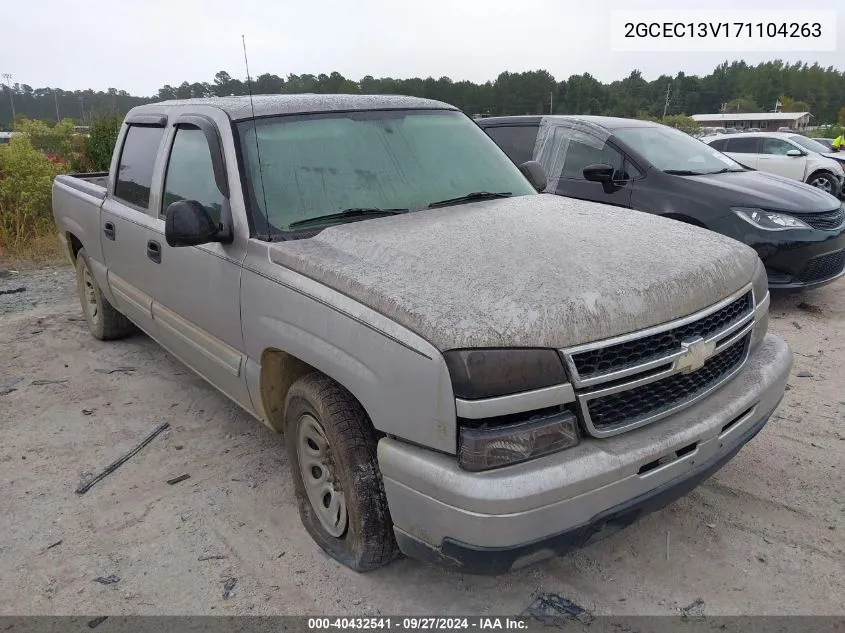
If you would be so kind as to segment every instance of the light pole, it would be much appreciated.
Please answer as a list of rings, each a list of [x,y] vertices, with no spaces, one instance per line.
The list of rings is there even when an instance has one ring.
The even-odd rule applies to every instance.
[[[3,73],[2,76],[6,81],[9,92],[12,114],[12,118],[13,122],[16,117],[14,104],[13,95],[11,84],[12,75],[9,73]]]

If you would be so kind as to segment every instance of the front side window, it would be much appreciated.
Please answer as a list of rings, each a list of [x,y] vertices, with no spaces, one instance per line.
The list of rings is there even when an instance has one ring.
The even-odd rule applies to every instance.
[[[479,192],[506,193],[515,196],[536,194],[528,181],[506,155],[474,122],[460,112],[440,110],[403,110],[399,111],[361,111],[313,115],[281,116],[241,122],[239,128],[251,203],[257,222],[265,216],[270,234],[297,230],[295,224],[350,210],[375,209],[418,211],[430,204]],[[325,221],[327,225],[352,219],[336,217]]]
[[[144,209],[148,207],[152,180],[157,152],[164,134],[164,128],[158,127],[131,125],[127,130],[119,162],[117,176],[115,185],[114,196],[128,203]]]
[[[538,125],[520,125],[518,126],[499,126],[484,128],[486,132],[511,159],[515,164],[520,165],[525,162],[532,160],[537,136]]]
[[[761,153],[772,155],[786,155],[789,151],[797,149],[790,143],[782,139],[770,137],[765,137],[762,142],[762,149]]]
[[[727,143],[727,139],[718,139],[710,142],[709,145],[713,148],[720,151],[724,151]]]
[[[165,180],[162,214],[164,214],[168,206],[177,200],[194,200],[201,203],[215,223],[220,223],[220,212],[223,201],[223,196],[216,186],[209,147],[204,134],[200,129],[192,126],[180,126],[177,130],[171,150]]]
[[[623,154],[603,140],[588,134],[578,131],[574,131],[565,150],[561,179],[585,180],[583,172],[586,167],[596,164],[610,165],[614,170],[613,179],[617,181],[628,180],[640,174],[630,172],[635,171]]]
[[[741,137],[741,138],[728,139],[727,149],[726,151],[734,153],[740,153],[755,154],[760,152],[760,139],[757,137]]]

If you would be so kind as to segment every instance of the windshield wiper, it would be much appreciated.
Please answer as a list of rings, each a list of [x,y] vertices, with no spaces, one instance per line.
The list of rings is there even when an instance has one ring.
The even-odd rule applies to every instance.
[[[434,202],[429,204],[427,208],[434,208],[448,206],[458,204],[490,199],[511,197],[512,193],[510,192],[497,192],[477,191],[458,197]]]
[[[350,208],[339,212],[296,221],[290,224],[289,228],[309,226],[315,224],[319,224],[332,220],[372,216],[376,217],[406,213],[410,210],[399,208],[374,208]]]
[[[716,173],[714,172],[704,172],[688,170],[664,170],[664,173],[671,175],[686,176],[690,176],[707,175],[707,173]]]

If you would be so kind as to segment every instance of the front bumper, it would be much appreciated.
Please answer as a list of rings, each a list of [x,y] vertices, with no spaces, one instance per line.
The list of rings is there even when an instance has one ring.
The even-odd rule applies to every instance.
[[[461,470],[455,458],[388,438],[379,441],[378,457],[399,548],[411,557],[444,563],[469,572],[503,572],[585,545],[627,525],[643,514],[661,507],[695,487],[725,463],[763,427],[782,397],[791,364],[791,352],[782,340],[769,334],[736,377],[704,400],[660,422],[607,439],[586,438],[577,447],[525,463],[477,474]]]
[[[826,230],[809,228],[780,231],[769,231],[757,228],[731,214],[708,224],[708,228],[743,242],[756,250],[766,269],[770,289],[797,289],[821,286],[833,282],[845,273],[845,225],[833,230]]]

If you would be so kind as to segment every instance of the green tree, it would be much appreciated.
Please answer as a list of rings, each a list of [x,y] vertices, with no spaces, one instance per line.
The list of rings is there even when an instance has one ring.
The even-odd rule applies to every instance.
[[[761,108],[753,99],[746,97],[742,97],[738,98],[732,99],[726,103],[725,112],[728,113],[739,113],[760,112]]]
[[[696,133],[700,130],[700,125],[689,116],[682,114],[676,115],[667,115],[662,122],[666,125],[692,135]]]
[[[122,122],[122,117],[116,113],[112,113],[95,118],[92,122],[89,130],[89,134],[85,139],[83,149],[83,155],[86,167],[94,171],[105,171],[109,169],[117,138]]]
[[[841,107],[838,111],[838,121],[840,125],[841,126],[845,126],[845,107]]]
[[[59,156],[64,160],[68,159],[71,153],[74,130],[74,125],[72,119],[65,119],[55,125],[51,125],[39,120],[21,118],[16,121],[14,130],[28,137],[33,148],[42,152]]]

